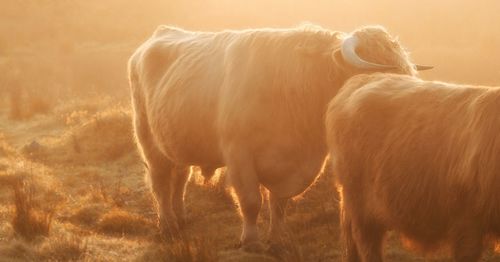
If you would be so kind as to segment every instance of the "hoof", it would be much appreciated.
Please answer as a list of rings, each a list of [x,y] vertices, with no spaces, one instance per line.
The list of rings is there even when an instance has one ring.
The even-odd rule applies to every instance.
[[[269,242],[268,247],[265,254],[281,261],[304,261],[302,252],[299,246],[298,246],[291,242]]]
[[[179,239],[181,239],[181,234],[178,232],[173,232],[162,230],[160,230],[160,235],[159,233],[160,240],[164,241],[165,242],[170,242],[175,241]]]
[[[252,242],[243,244],[240,243],[240,250],[250,253],[263,253],[265,250],[264,246],[259,242],[257,240],[256,242]]]
[[[160,235],[161,239],[167,241],[179,239],[181,236],[181,230],[178,224],[176,223],[162,223],[160,222],[158,226],[159,226]]]

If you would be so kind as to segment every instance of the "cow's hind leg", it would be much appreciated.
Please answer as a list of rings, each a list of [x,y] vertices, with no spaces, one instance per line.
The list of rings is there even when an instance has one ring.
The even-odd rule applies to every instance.
[[[236,150],[228,150],[226,156],[227,172],[232,186],[237,196],[243,219],[243,228],[240,240],[242,249],[246,251],[259,252],[263,250],[258,238],[257,221],[258,216],[262,203],[262,197],[260,191],[260,186],[257,175],[254,169],[252,160],[250,156],[244,152]]]
[[[143,159],[147,165],[147,172],[148,178],[153,195],[156,201],[158,213],[158,222],[162,235],[169,237],[178,235],[179,231],[179,227],[176,215],[173,206],[173,200],[176,171],[179,170],[174,165],[158,148],[151,134],[144,108],[140,100],[134,95],[134,126],[136,137],[141,154]]]
[[[173,201],[175,192],[174,188],[175,184],[176,168],[167,164],[163,164],[153,163],[152,161],[148,161],[149,169],[149,175],[152,192],[157,203],[158,217],[158,225],[163,236],[168,237],[175,237],[179,235],[180,231],[179,223],[174,207],[174,201]]]
[[[363,190],[358,190],[352,194],[348,189],[354,189],[350,184],[348,187],[344,187],[342,193],[342,202],[341,219],[345,252],[345,261],[359,261],[382,262],[382,246],[384,237],[386,230],[384,226],[378,223],[376,219],[372,217],[366,209],[360,208],[364,206],[363,200]]]
[[[170,237],[176,237],[179,233],[179,226],[176,214],[174,210],[174,203],[173,201],[175,193],[175,179],[177,175],[178,168],[175,168],[173,164],[167,158],[160,158],[159,152],[155,149],[151,148],[147,148],[143,146],[144,158],[148,166],[148,176],[151,190],[157,205],[158,219],[158,225],[163,236]],[[179,206],[178,201],[177,204]]]

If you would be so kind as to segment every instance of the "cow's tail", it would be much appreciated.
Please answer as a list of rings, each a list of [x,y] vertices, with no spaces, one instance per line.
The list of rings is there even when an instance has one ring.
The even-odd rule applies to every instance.
[[[141,90],[142,90],[139,78],[137,61],[136,60],[137,54],[135,54],[128,60],[128,75],[133,113],[132,115],[133,119],[134,137],[138,147],[141,155],[145,159],[143,147],[148,145],[152,143],[149,132],[149,127],[148,120],[146,115],[146,111],[144,98]],[[145,166],[148,170],[149,167],[146,161],[144,161]]]
[[[127,68],[129,84],[129,88],[130,87],[132,91],[132,95],[134,95],[133,92],[133,90],[137,90],[138,80],[139,82],[137,68],[137,63],[136,59],[137,55],[135,52],[130,58],[128,61]]]

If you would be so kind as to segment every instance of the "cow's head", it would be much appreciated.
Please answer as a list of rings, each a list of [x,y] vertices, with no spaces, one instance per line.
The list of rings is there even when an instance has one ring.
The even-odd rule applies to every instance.
[[[345,36],[339,49],[336,53],[336,59],[341,58],[346,65],[352,69],[366,71],[384,71],[412,75],[416,75],[418,70],[424,70],[431,69],[431,66],[427,66],[415,65],[410,61],[408,53],[400,44],[397,39],[391,36],[383,26],[367,26],[359,29]]]

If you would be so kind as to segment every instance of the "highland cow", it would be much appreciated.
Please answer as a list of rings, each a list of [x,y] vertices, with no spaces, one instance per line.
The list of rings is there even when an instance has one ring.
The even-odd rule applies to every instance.
[[[243,218],[243,229],[241,240],[244,249],[259,248],[256,222],[262,200],[259,188],[261,184],[269,190],[271,215],[270,237],[274,240],[278,239],[283,229],[284,210],[287,199],[303,192],[316,178],[327,152],[324,130],[324,115],[327,104],[346,80],[355,74],[382,71],[414,75],[418,67],[411,63],[405,50],[384,28],[377,26],[363,27],[349,34],[327,30],[316,26],[305,26],[289,29],[265,29],[213,32],[194,32],[167,26],[160,26],[148,40],[138,48],[129,61],[129,74],[134,112],[134,123],[137,140],[148,169],[152,190],[158,205],[160,230],[168,234],[176,234],[184,220],[183,201],[185,186],[191,165],[201,166],[204,171],[226,166],[228,178],[237,196]]]
[[[345,249],[344,260],[349,261],[382,261],[382,250],[384,235],[389,230],[395,230],[421,251],[432,251],[443,246],[450,247],[453,258],[457,261],[479,261],[487,239],[500,235],[500,88],[477,86],[468,86],[426,81],[414,77],[391,74],[357,75],[347,81],[329,105],[326,118],[327,138],[333,169],[337,177],[342,200],[341,220]]]

